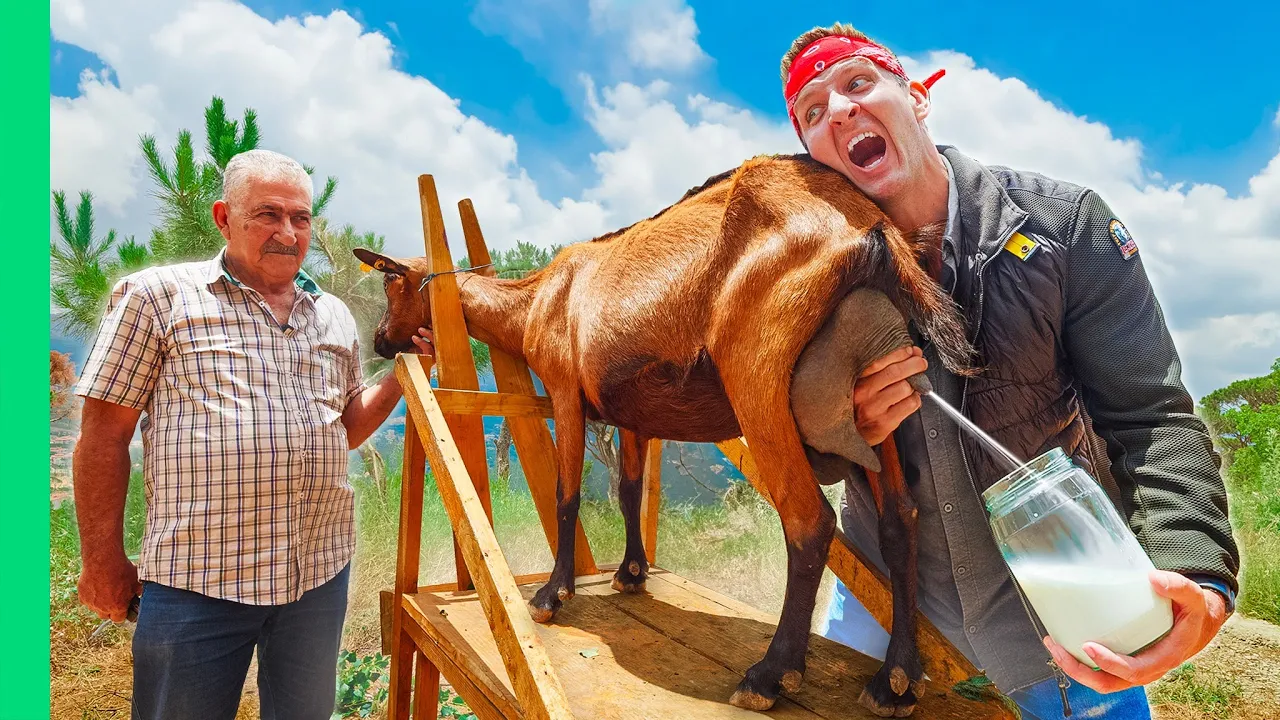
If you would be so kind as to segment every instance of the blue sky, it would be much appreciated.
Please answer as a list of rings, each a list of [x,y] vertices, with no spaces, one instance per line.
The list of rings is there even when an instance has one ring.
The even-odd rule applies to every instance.
[[[1102,121],[1121,135],[1142,140],[1148,165],[1171,180],[1209,181],[1239,193],[1280,136],[1274,120],[1280,107],[1280,55],[1275,48],[1274,28],[1280,27],[1280,4],[1264,3],[1233,12],[1228,22],[1205,18],[1206,3],[1063,2],[1056,13],[1040,4],[1032,14],[1025,4],[963,3],[869,3],[852,13],[824,3],[818,11],[801,4],[746,2],[691,2],[699,25],[699,44],[713,60],[699,78],[707,88],[763,113],[783,120],[777,78],[778,59],[793,37],[809,28],[838,20],[851,22],[903,55],[944,47],[968,54],[982,67],[1024,80],[1049,100],[1079,115]],[[565,142],[594,142],[579,110],[581,100],[564,92],[563,46],[574,42],[573,26],[540,25],[544,38],[516,37],[521,28],[502,27],[473,3],[384,1],[360,2],[256,1],[246,3],[268,19],[344,10],[371,28],[389,33],[397,46],[397,60],[405,71],[425,77],[462,102],[462,110],[513,133],[525,148],[556,154]],[[74,97],[81,69],[103,67],[94,54],[54,40],[53,94]]]
[[[179,127],[200,128],[200,108],[217,92],[234,112],[253,106],[262,117],[266,142],[343,181],[329,213],[337,221],[386,234],[391,248],[410,254],[421,242],[412,177],[421,171],[436,174],[445,202],[472,196],[492,244],[573,242],[623,225],[657,211],[704,178],[759,152],[799,151],[779,98],[778,61],[794,36],[814,26],[847,20],[895,50],[917,76],[945,66],[950,74],[935,87],[934,139],[954,144],[981,160],[1032,169],[1099,189],[1134,232],[1184,357],[1193,391],[1200,395],[1235,377],[1261,373],[1280,352],[1280,290],[1261,268],[1280,260],[1280,77],[1272,33],[1280,18],[1273,4],[1213,16],[1203,4],[1076,2],[1060,7],[978,3],[859,5],[601,0],[321,3],[292,0],[205,3],[148,1],[121,11],[103,0],[52,0],[51,173],[54,188],[94,190],[102,222],[145,237],[154,214],[136,148],[137,134],[150,131],[168,144]]]

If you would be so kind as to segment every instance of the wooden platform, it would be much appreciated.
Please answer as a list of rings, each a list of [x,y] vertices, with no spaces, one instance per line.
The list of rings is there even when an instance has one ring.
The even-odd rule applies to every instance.
[[[577,596],[568,601],[552,623],[536,630],[560,679],[575,717],[628,720],[648,718],[745,718],[763,715],[728,705],[727,700],[749,666],[762,657],[775,630],[776,618],[663,570],[651,570],[646,595],[625,595],[610,589],[611,572],[577,579]],[[493,636],[475,592],[444,590],[405,595],[403,606],[411,622],[403,623],[420,647],[482,719],[523,717]],[[863,685],[879,668],[879,662],[817,635],[812,636],[804,685],[795,693],[784,697],[765,715],[782,719],[875,718],[856,702]],[[915,718],[986,719],[1004,717],[998,705],[968,701],[935,685],[915,709]],[[543,581],[519,585],[522,596],[529,600]]]

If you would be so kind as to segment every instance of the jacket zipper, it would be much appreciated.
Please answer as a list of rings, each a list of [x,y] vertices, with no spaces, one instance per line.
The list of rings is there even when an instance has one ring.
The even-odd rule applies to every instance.
[[[977,317],[973,339],[975,343],[979,339],[983,317],[983,305],[985,294],[985,273],[988,266],[1001,252],[997,251],[993,256],[983,258],[980,253],[977,277],[978,286]],[[1072,712],[1067,692],[1071,682],[1055,661],[1051,658],[1047,663],[1052,669],[1057,682],[1064,718],[1072,717]],[[964,444],[964,440],[961,429],[957,428],[957,432],[963,465],[971,486],[977,492],[976,483],[972,474]],[[1015,578],[1014,587],[1034,628],[1040,630]],[[967,403],[969,378],[966,376],[963,382],[960,406],[960,412],[964,414]]]

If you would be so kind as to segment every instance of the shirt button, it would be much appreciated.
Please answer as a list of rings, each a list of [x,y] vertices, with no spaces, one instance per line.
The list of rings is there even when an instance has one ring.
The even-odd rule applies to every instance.
[[[956,574],[960,576],[965,575],[968,569],[964,566],[958,566],[956,569]]]
[[[937,429],[929,429],[928,435],[930,439],[936,439],[938,435]]]
[[[977,626],[975,625],[971,625],[967,628],[968,632],[968,633],[972,635],[977,633]]]
[[[952,512],[953,510],[953,505],[950,503],[945,503],[943,507],[944,511],[948,513]]]

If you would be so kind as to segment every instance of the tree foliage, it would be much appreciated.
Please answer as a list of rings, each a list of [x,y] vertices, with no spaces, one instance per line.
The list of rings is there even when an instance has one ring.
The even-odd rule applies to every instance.
[[[1241,482],[1257,476],[1262,463],[1280,450],[1280,358],[1278,358],[1267,375],[1236,381],[1205,396],[1200,403],[1201,415],[1215,437],[1227,463],[1232,477]]]
[[[50,242],[51,266],[51,296],[55,311],[52,322],[67,334],[86,339],[95,333],[111,288],[118,277],[145,266],[151,260],[149,251],[130,237],[119,243],[114,229],[99,237],[95,235],[95,217],[91,192],[81,191],[74,213],[68,208],[65,192],[53,191],[57,237]]]
[[[222,195],[223,173],[228,162],[240,153],[257,148],[262,140],[255,110],[246,108],[242,120],[228,119],[225,102],[215,95],[204,113],[206,138],[203,157],[198,157],[190,130],[180,129],[170,156],[164,155],[154,135],[140,135],[140,147],[152,184],[152,194],[157,200],[158,221],[145,245],[130,237],[118,243],[114,229],[95,239],[91,194],[83,191],[74,214],[68,210],[63,191],[53,192],[59,238],[51,242],[52,298],[56,313],[55,321],[65,333],[86,339],[93,336],[115,282],[124,275],[152,265],[209,259],[225,244],[212,218],[212,206]],[[337,178],[327,177],[323,190],[313,198],[313,215],[321,218],[337,187]]]

